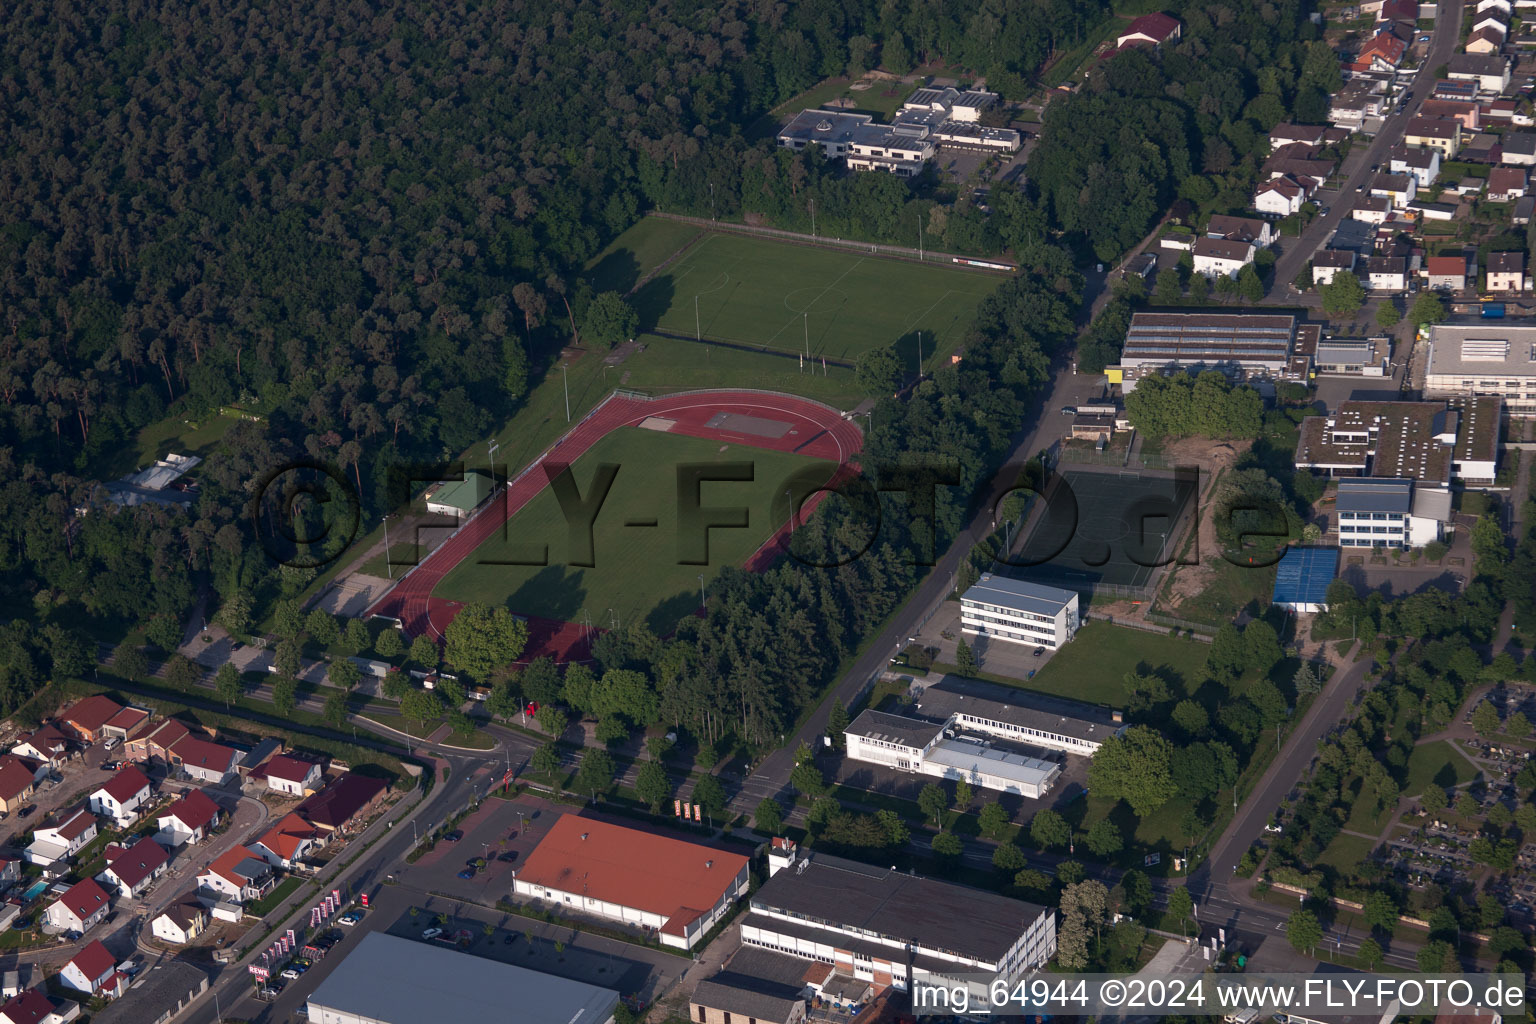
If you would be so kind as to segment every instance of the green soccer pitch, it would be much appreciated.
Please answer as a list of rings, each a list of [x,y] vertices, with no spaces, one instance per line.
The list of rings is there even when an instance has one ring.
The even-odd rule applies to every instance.
[[[793,454],[634,427],[622,427],[601,438],[571,466],[578,492],[586,499],[599,463],[614,463],[620,467],[593,526],[593,567],[569,565],[568,529],[552,489],[546,486],[508,520],[506,530],[492,535],[446,575],[433,592],[434,598],[505,606],[515,613],[581,623],[584,610],[595,628],[610,626],[610,609],[622,626],[642,620],[660,634],[671,632],[678,620],[699,607],[699,574],[708,583],[723,566],[744,564],[785,522],[784,484],[795,472],[824,466],[827,480],[837,468],[830,462]],[[745,506],[749,511],[747,528],[709,530],[708,565],[679,564],[677,534],[678,489],[676,467],[684,463],[752,462],[754,481],[704,482],[699,495],[702,507]],[[548,546],[548,566],[483,563],[521,557],[531,547]],[[629,522],[653,519],[656,526],[628,526]]]
[[[853,361],[865,351],[895,343],[909,368],[916,368],[917,336],[920,330],[924,365],[949,354],[961,340],[978,304],[1003,281],[1000,275],[937,264],[922,264],[865,253],[842,252],[737,235],[709,234],[632,296],[644,329],[692,338],[699,334],[708,339],[793,354],[808,351],[811,357]]]

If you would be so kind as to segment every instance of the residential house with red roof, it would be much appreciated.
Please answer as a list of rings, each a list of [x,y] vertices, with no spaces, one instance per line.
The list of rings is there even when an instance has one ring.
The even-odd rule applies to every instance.
[[[272,868],[260,854],[242,845],[236,845],[213,861],[197,878],[199,889],[213,899],[232,901],[238,903],[258,899],[270,892],[276,883]]]
[[[102,729],[106,722],[122,710],[122,706],[104,695],[97,694],[85,698],[75,703],[60,716],[60,720],[83,742],[88,744],[96,742],[102,736]]]
[[[41,762],[27,760],[14,754],[0,755],[0,810],[9,815],[19,810],[34,793],[40,771],[46,774],[47,766]]]
[[[740,854],[597,820],[563,814],[529,856],[514,881],[514,891],[520,895],[658,932],[664,945],[691,950],[749,889],[748,859]]]
[[[383,780],[349,771],[332,780],[329,784],[296,807],[295,812],[323,833],[351,831],[361,824],[367,813],[380,803],[388,788]]]
[[[196,782],[218,786],[237,776],[235,767],[240,752],[231,747],[220,744],[191,733],[173,745],[171,749],[171,761]]]
[[[171,748],[192,733],[185,723],[173,718],[165,720],[150,728],[141,730],[139,734],[127,741],[124,748],[126,757],[131,760],[140,761],[159,760],[169,765],[172,760]]]
[[[1176,41],[1181,37],[1182,29],[1181,23],[1175,18],[1160,12],[1156,12],[1135,18],[1116,39],[1116,48],[1122,48],[1135,45],[1147,45],[1155,47],[1169,41]]]
[[[115,958],[100,941],[92,941],[77,953],[60,972],[60,981],[71,988],[90,996],[101,996],[115,999],[128,989],[128,977],[117,970]]]
[[[33,988],[21,992],[0,1006],[0,1024],[62,1024],[79,1016],[79,1005],[66,1001],[56,1005],[43,989]]]
[[[122,741],[126,741],[135,735],[150,722],[151,714],[148,710],[130,706],[122,709],[104,724],[102,731],[107,738],[115,737]]]
[[[1378,21],[1400,21],[1410,23],[1416,23],[1419,18],[1420,7],[1417,0],[1386,0],[1378,14]]]
[[[207,837],[222,815],[219,805],[199,789],[193,789],[185,792],[182,796],[160,812],[157,818],[158,832],[156,836],[157,841],[172,849],[188,843],[196,844]]]
[[[1527,173],[1522,167],[1497,166],[1490,169],[1488,178],[1487,195],[1489,200],[1495,202],[1511,201],[1526,194],[1527,182]]]
[[[323,778],[323,766],[317,762],[286,754],[279,754],[268,760],[262,769],[269,790],[297,797],[308,796],[317,790]]]
[[[324,838],[316,828],[296,813],[290,812],[269,829],[263,836],[252,844],[252,848],[275,867],[290,869],[311,851],[324,843]]]
[[[72,856],[97,836],[100,827],[96,815],[85,807],[78,807],[58,813],[49,823],[37,828],[34,832],[34,840],[23,853],[28,862],[47,866]]]
[[[1460,292],[1466,288],[1468,277],[1468,264],[1465,256],[1433,256],[1426,259],[1427,287],[1434,290]]]
[[[85,879],[75,884],[44,911],[44,920],[58,931],[84,934],[106,917],[110,909],[110,896],[94,879]]]
[[[130,898],[138,896],[166,871],[170,858],[166,849],[150,839],[143,838],[126,848],[116,843],[107,845],[105,852],[107,867],[97,878],[103,882],[116,887],[121,897]]]
[[[1401,62],[1406,50],[1406,42],[1390,31],[1384,30],[1379,32],[1360,48],[1354,62],[1348,67],[1353,71],[1394,71]]]
[[[1291,177],[1282,175],[1260,185],[1255,191],[1254,206],[1260,212],[1276,217],[1285,217],[1299,212],[1307,200],[1311,189]]]
[[[141,808],[150,801],[151,791],[149,778],[136,766],[128,765],[115,774],[111,780],[90,794],[90,808],[97,813],[110,816],[119,827],[125,827],[137,820]]]
[[[69,757],[70,740],[57,726],[47,723],[30,733],[23,735],[15,746],[10,749],[12,753],[32,760],[41,761],[52,767],[57,767]]]

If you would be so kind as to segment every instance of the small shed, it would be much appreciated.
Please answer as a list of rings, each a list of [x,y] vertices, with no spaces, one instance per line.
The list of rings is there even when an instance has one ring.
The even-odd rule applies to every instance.
[[[427,509],[430,513],[462,518],[467,516],[481,505],[492,493],[492,481],[488,474],[478,471],[470,471],[460,480],[444,482],[436,487],[426,498]]]
[[[1339,549],[1332,547],[1292,547],[1288,548],[1278,565],[1272,600],[1274,604],[1292,612],[1317,612],[1326,610],[1326,594],[1329,586],[1337,576]]]

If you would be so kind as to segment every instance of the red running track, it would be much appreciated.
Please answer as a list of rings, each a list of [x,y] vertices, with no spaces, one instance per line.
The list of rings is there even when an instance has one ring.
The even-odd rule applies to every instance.
[[[862,447],[862,432],[832,408],[793,395],[723,390],[680,394],[648,400],[613,394],[544,453],[528,472],[524,472],[367,611],[400,619],[411,636],[426,634],[438,640],[463,604],[433,596],[432,591],[456,565],[471,554],[549,484],[541,467],[547,460],[569,465],[611,431],[656,417],[674,421],[669,432],[826,459],[847,466]],[[523,660],[548,655],[562,661],[590,658],[580,624],[529,616],[530,637]],[[720,412],[740,413],[790,423],[790,430],[776,439],[713,428],[707,422]],[[782,550],[787,523],[747,561],[747,568],[762,569]],[[814,494],[803,510],[806,515],[826,493]]]

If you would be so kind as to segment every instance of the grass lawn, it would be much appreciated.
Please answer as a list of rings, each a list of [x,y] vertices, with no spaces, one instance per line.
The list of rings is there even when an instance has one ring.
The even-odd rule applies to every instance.
[[[1376,834],[1389,823],[1395,811],[1395,807],[1378,808],[1378,795],[1375,787],[1362,781],[1359,795],[1351,808],[1349,817],[1342,827],[1347,830],[1371,834]]]
[[[1406,781],[1403,790],[1404,796],[1417,796],[1423,793],[1433,782],[1448,788],[1454,785],[1471,781],[1477,773],[1472,765],[1453,748],[1449,741],[1439,740],[1416,746],[1409,758]]]
[[[496,533],[445,577],[434,593],[446,599],[504,605],[515,612],[577,622],[584,609],[595,626],[607,626],[615,615],[621,624],[643,616],[657,633],[664,633],[698,606],[700,571],[707,579],[723,566],[742,564],[784,521],[774,501],[782,496],[786,480],[797,471],[831,464],[795,455],[627,427],[607,435],[577,461],[573,469],[579,491],[589,495],[596,466],[609,462],[621,467],[593,528],[593,567],[569,566],[568,531],[552,489],[545,487],[512,519],[505,539]],[[707,482],[701,486],[703,506],[744,506],[750,525],[744,529],[713,529],[708,532],[707,567],[680,562],[676,466],[686,463],[742,462],[753,464],[755,479],[749,482]],[[530,546],[547,545],[549,566],[479,563],[523,557]],[[655,528],[629,527],[630,521],[654,521]]]
[[[1073,641],[1054,653],[1027,685],[1011,680],[1011,685],[1074,699],[1118,707],[1125,706],[1124,676],[1144,664],[1154,671],[1163,668],[1171,670],[1170,685],[1178,694],[1187,694],[1202,682],[1209,644],[1097,621],[1090,621],[1081,627]]]
[[[1084,42],[1062,54],[1061,58],[1039,77],[1042,85],[1052,88],[1081,77],[1076,74],[1084,62],[1100,44],[1115,37],[1128,22],[1110,14],[1099,27],[1089,33]]]
[[[1217,628],[1234,620],[1240,610],[1256,599],[1265,605],[1272,595],[1276,571],[1276,566],[1256,567],[1234,564],[1217,552],[1202,552],[1201,556],[1203,563],[1214,567],[1214,575],[1200,593],[1186,598],[1175,609],[1160,605],[1158,610],[1173,616]]]
[[[641,337],[646,349],[604,374],[608,385],[656,393],[666,393],[689,388],[753,388],[801,395],[840,408],[853,408],[863,397],[852,369],[835,364],[802,367],[797,357],[775,352],[760,352],[697,344],[691,341],[646,334]]]
[[[887,82],[874,82],[869,89],[851,89],[852,81],[845,76],[836,76],[825,80],[786,101],[751,124],[745,133],[749,139],[757,139],[775,133],[780,126],[802,110],[813,109],[844,98],[850,99],[855,105],[850,111],[877,115],[880,120],[889,121],[918,86],[897,81]]]
[[[193,421],[172,417],[150,424],[140,430],[134,444],[113,448],[104,460],[97,462],[92,471],[108,478],[119,476],[148,466],[172,452],[205,457],[213,451],[230,427],[240,420],[236,415],[214,415],[200,421]]]
[[[651,272],[665,260],[703,232],[697,226],[655,217],[645,217],[623,233],[587,264],[583,274],[596,292],[613,291],[625,294],[646,274]]]
[[[833,252],[769,240],[728,235],[710,235],[632,297],[644,329],[710,338],[792,354],[808,350],[812,359],[823,356],[849,360],[868,350],[896,343],[909,369],[916,369],[919,331],[925,365],[946,356],[961,340],[978,304],[1002,281],[994,275],[846,252]]]
[[[276,886],[273,890],[264,897],[247,905],[245,909],[247,915],[257,917],[263,917],[286,900],[304,881],[296,875],[290,875]]]
[[[392,541],[388,553],[389,558],[393,564],[393,572],[397,575],[402,574],[419,561],[425,553],[424,547],[407,541]],[[386,563],[386,553],[382,550],[362,565],[359,571],[366,574],[387,578],[390,570]],[[370,656],[371,652],[364,652]]]
[[[371,709],[365,709],[360,713],[370,720],[393,729],[407,733],[419,740],[437,730],[442,725],[441,721],[430,723],[424,727],[417,721],[405,718],[397,714],[386,713]],[[455,731],[448,734],[442,741],[448,744],[480,750],[487,750],[495,747],[496,741],[483,731],[478,729],[468,734]]]

